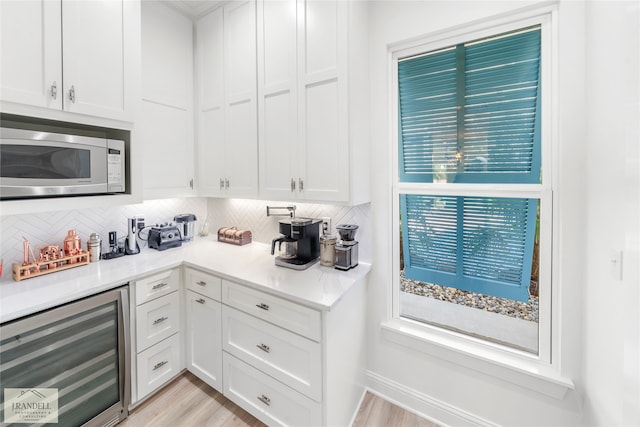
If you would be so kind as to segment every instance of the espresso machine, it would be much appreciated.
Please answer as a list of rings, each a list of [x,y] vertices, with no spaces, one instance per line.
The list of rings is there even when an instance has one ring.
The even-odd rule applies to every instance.
[[[320,242],[319,237],[322,220],[318,219],[302,218],[292,218],[279,221],[279,231],[281,236],[272,241],[271,255],[275,255],[277,244],[278,248],[278,254],[275,259],[275,264],[280,266],[298,270],[303,270],[308,268],[319,260],[320,250]]]

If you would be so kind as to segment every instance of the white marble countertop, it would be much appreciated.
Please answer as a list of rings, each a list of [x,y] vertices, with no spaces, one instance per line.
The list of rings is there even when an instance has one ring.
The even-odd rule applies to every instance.
[[[365,277],[371,268],[370,264],[362,263],[350,271],[341,271],[315,264],[306,270],[300,271],[275,266],[269,245],[255,242],[242,246],[220,243],[211,238],[198,239],[192,242],[176,248],[161,251],[145,248],[138,254],[110,260],[103,260],[74,268],[16,282],[12,280],[10,266],[6,266],[0,285],[0,323],[12,320],[91,295],[119,286],[156,272],[184,264],[251,287],[321,310],[330,310],[354,284]]]

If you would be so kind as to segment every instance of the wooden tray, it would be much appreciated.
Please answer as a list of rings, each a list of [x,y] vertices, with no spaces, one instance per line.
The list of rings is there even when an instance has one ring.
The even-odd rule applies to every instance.
[[[16,263],[12,264],[12,273],[14,281],[20,281],[26,279],[40,276],[88,264],[89,262],[89,251],[81,250],[78,254],[69,256],[60,257],[53,260],[45,261],[38,261],[24,265]]]

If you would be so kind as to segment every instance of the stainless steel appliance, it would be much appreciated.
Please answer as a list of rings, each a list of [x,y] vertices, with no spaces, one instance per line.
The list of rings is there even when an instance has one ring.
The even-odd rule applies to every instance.
[[[25,422],[19,418],[30,415],[14,410],[22,390],[26,390],[27,396],[38,398],[45,389],[57,390],[57,412],[48,415],[45,410],[30,416],[57,415],[57,426],[97,426],[114,425],[127,417],[130,400],[130,370],[128,285],[46,311],[0,325],[0,368],[1,420],[7,425]]]
[[[320,242],[319,237],[321,220],[317,219],[301,218],[293,218],[289,219],[284,219],[279,221],[279,231],[281,236],[272,241],[271,255],[274,255],[276,244],[279,244],[279,254],[275,259],[275,264],[281,266],[298,270],[304,270],[314,264],[319,260],[320,250]]]
[[[127,219],[127,235],[125,247],[125,252],[127,255],[131,255],[139,253],[140,251],[136,236],[139,227],[138,222],[138,218],[134,217]]]
[[[182,239],[185,243],[193,240],[195,233],[195,222],[198,218],[193,214],[182,214],[174,217],[174,221],[176,222],[177,226],[181,233]]]
[[[341,224],[336,227],[341,239],[335,246],[335,268],[341,270],[348,270],[357,266],[358,264],[358,243],[355,239],[355,233],[359,226],[352,224]]]
[[[163,225],[156,225],[149,230],[148,239],[148,244],[150,248],[156,249],[162,251],[171,248],[182,246],[182,240],[181,233],[178,227],[173,225],[165,224]]]
[[[76,195],[119,193],[126,191],[125,171],[125,143],[121,140],[18,129],[3,127],[0,131],[0,199],[31,198]]]

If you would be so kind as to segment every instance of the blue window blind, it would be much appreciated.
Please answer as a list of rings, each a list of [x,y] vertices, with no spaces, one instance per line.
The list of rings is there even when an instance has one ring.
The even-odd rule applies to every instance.
[[[502,183],[540,183],[540,130],[539,109],[540,87],[540,29],[535,27],[400,60],[398,66],[400,152],[399,157],[399,177],[401,182]]]
[[[405,276],[410,279],[521,301],[527,301],[532,260],[538,200],[529,198],[476,197],[400,194]]]

